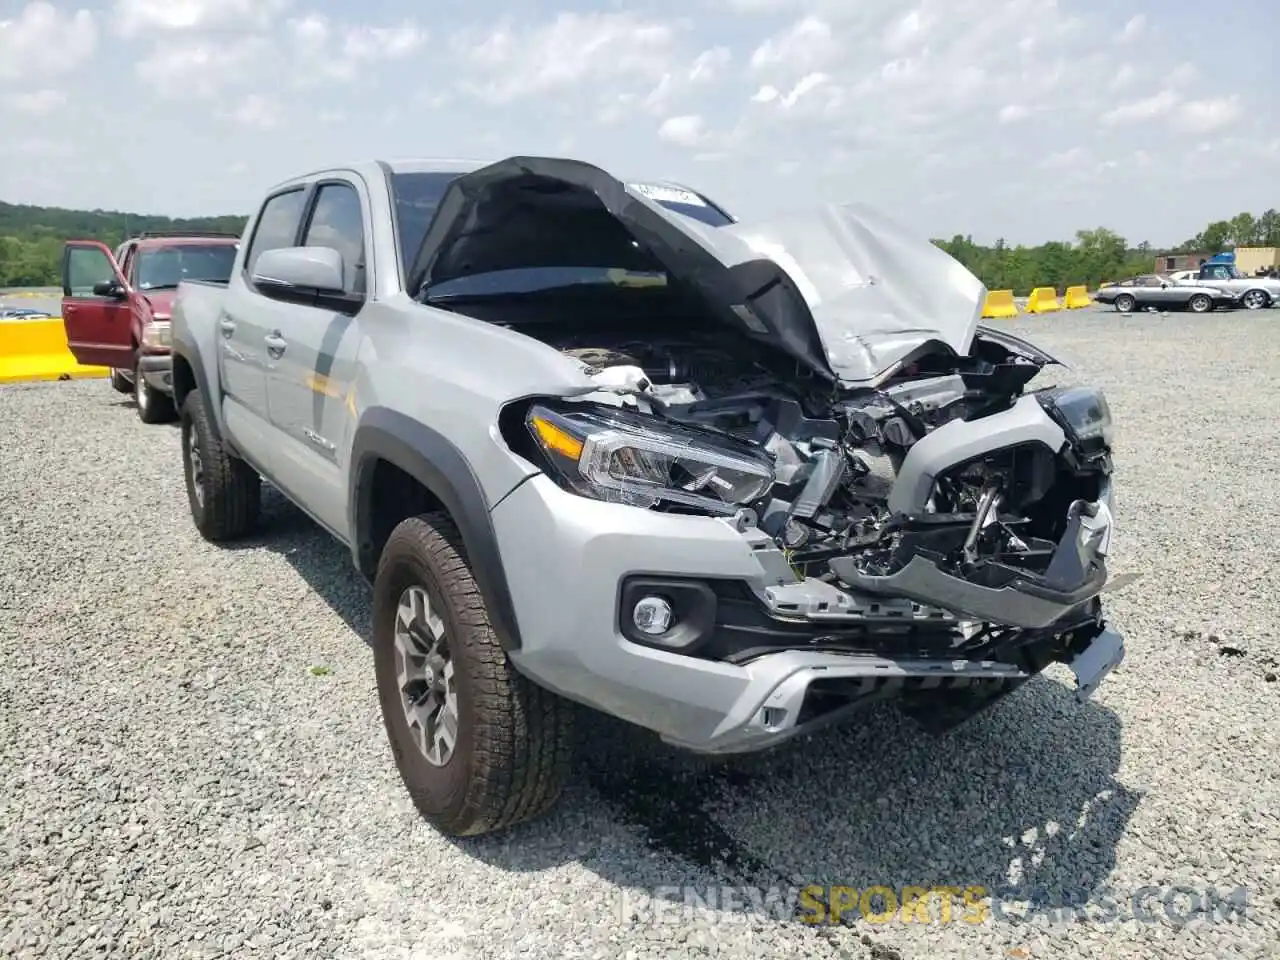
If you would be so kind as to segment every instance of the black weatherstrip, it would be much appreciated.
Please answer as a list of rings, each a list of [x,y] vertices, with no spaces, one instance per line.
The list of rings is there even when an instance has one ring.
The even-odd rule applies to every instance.
[[[464,455],[445,436],[407,416],[380,406],[365,410],[356,429],[351,454],[351,480],[348,508],[348,525],[353,534],[353,545],[357,567],[371,579],[377,564],[374,521],[379,507],[397,510],[397,504],[375,504],[374,469],[379,460],[392,464],[416,480],[447,510],[460,531],[472,573],[484,597],[490,621],[506,650],[520,648],[520,634],[488,506],[481,486]]]

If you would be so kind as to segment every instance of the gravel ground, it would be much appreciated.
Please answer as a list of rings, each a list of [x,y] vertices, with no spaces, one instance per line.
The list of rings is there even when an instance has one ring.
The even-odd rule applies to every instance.
[[[9,957],[372,957],[376,958],[794,956],[864,958],[1278,957],[1280,941],[1280,696],[1277,609],[1280,448],[1280,314],[1146,317],[1088,312],[1009,324],[1078,363],[1076,374],[1105,386],[1120,426],[1115,572],[1142,574],[1110,601],[1116,624],[1129,635],[1129,657],[1088,706],[1076,706],[1058,667],[977,722],[935,741],[884,707],[859,724],[711,774],[676,780],[639,747],[621,748],[608,724],[589,725],[578,778],[553,816],[500,838],[450,843],[417,820],[395,774],[378,715],[366,635],[370,601],[343,552],[280,498],[268,496],[265,535],[235,550],[200,542],[187,515],[174,427],[146,427],[104,381],[0,388],[0,827],[0,954]],[[622,919],[620,892],[662,885],[713,886],[742,875],[761,883],[936,884],[1111,893],[1121,912],[1114,922],[855,923],[822,929],[729,911],[659,923]],[[1173,922],[1159,903],[1170,887],[1248,889],[1244,920]],[[1131,894],[1155,886],[1150,921],[1127,919]]]

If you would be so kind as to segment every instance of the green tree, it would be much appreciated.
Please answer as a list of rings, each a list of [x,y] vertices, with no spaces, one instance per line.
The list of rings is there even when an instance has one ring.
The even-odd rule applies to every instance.
[[[1261,246],[1280,246],[1280,212],[1273,208],[1264,212],[1258,219],[1258,239]]]
[[[1258,237],[1258,223],[1249,212],[1241,212],[1231,219],[1229,241],[1233,246],[1251,246],[1256,244]]]

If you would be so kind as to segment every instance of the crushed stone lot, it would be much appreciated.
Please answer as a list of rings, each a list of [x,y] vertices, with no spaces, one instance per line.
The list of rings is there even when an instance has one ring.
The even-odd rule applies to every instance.
[[[935,741],[886,706],[854,724],[712,772],[685,776],[602,721],[584,725],[577,777],[552,816],[499,837],[453,843],[420,822],[398,780],[379,718],[367,632],[370,599],[344,551],[274,492],[266,493],[263,534],[230,550],[203,543],[189,519],[175,427],[141,425],[130,403],[99,380],[0,387],[0,954],[6,957],[333,958],[680,957],[1009,958],[1280,957],[1280,549],[1280,312],[1125,316],[1093,310],[1007,323],[1076,366],[1050,380],[1086,379],[1106,388],[1117,423],[1117,518],[1111,574],[1141,574],[1109,598],[1112,619],[1128,640],[1128,658],[1085,706],[1074,703],[1068,670],[1058,666],[971,724]],[[961,907],[932,923],[866,920],[849,906],[845,925],[815,926],[739,909],[650,911],[643,891],[688,885],[702,892],[739,880],[760,885],[940,886],[1043,890],[1051,898],[1092,896],[1080,919],[1050,913],[1026,921],[1020,901],[978,924]],[[1192,905],[1243,888],[1244,912],[1195,917]]]

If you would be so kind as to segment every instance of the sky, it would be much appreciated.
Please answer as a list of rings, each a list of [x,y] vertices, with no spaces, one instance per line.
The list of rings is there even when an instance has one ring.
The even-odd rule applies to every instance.
[[[826,202],[866,201],[934,238],[970,233],[978,242],[1038,243],[1101,225],[1157,246],[1187,240],[1211,221],[1280,206],[1280,2],[1164,0],[638,0],[631,2],[447,0],[0,0],[0,201],[175,215],[249,213],[267,187],[297,173],[356,160],[430,156],[494,160],[517,154],[576,157],[628,179],[670,178],[701,190],[744,221]]]

